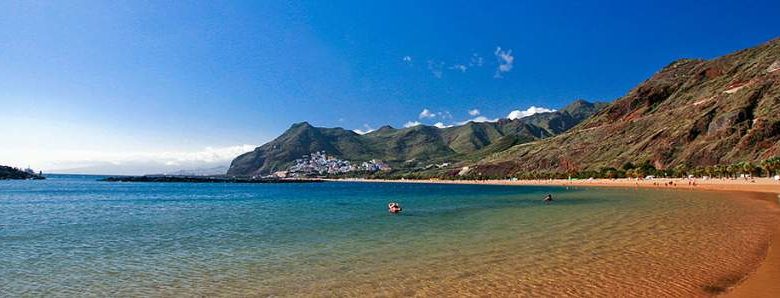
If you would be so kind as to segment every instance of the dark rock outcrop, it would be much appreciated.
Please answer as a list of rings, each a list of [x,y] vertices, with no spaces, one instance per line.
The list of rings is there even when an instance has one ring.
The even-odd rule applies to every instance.
[[[18,169],[12,167],[4,166],[0,166],[0,180],[25,180],[23,179],[31,180],[35,180],[46,179],[42,176],[37,174],[31,173]]]

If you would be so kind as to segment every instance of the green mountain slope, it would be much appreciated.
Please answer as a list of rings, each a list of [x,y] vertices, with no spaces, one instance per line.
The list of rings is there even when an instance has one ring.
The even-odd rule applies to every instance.
[[[279,137],[257,148],[234,159],[227,173],[230,176],[244,176],[265,175],[289,167],[290,163],[301,156],[314,152],[323,151],[337,158],[354,161],[364,161],[372,159],[380,159],[389,163],[393,168],[404,169],[437,162],[452,162],[475,161],[487,155],[502,151],[514,145],[541,139],[556,135],[576,125],[584,119],[598,111],[605,104],[593,104],[579,99],[561,111],[537,114],[515,120],[503,119],[496,122],[471,122],[458,126],[443,128],[422,125],[408,128],[398,129],[386,126],[364,135],[340,128],[324,128],[314,127],[305,122],[294,124]]]

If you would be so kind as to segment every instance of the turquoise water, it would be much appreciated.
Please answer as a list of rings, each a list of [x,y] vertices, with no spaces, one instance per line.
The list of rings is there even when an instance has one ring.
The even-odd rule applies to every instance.
[[[312,295],[316,296],[419,295],[510,293],[557,295],[562,294],[597,294],[599,289],[615,289],[629,293],[701,293],[702,285],[727,275],[751,269],[768,236],[763,227],[769,224],[762,200],[732,200],[732,195],[624,189],[568,189],[564,187],[358,183],[282,184],[99,183],[94,176],[55,176],[43,181],[0,181],[0,296],[109,296],[219,295],[224,296]],[[405,209],[401,215],[391,215],[385,210],[388,201],[399,201]],[[664,275],[671,272],[691,275],[670,285]],[[550,206],[539,201],[549,192],[558,200]]]

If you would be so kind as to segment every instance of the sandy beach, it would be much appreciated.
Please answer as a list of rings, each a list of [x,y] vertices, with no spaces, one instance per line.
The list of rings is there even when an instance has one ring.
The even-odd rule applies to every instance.
[[[689,190],[734,191],[744,191],[770,193],[780,194],[780,181],[768,178],[742,179],[683,179],[679,178],[673,179],[661,178],[650,180],[620,179],[591,179],[571,180],[561,179],[539,180],[440,180],[433,179],[427,180],[411,180],[343,179],[330,181],[351,181],[374,182],[405,183],[429,183],[452,184],[475,184],[498,185],[561,186],[606,187],[615,187],[628,188],[633,187]]]
[[[686,191],[727,191],[748,192],[771,193],[777,195],[777,200],[768,204],[776,215],[778,224],[772,234],[772,239],[768,246],[764,259],[755,271],[723,294],[724,297],[780,297],[780,252],[780,181],[769,178],[739,179],[694,179],[672,178],[661,178],[652,180],[622,179],[594,179],[572,180],[561,179],[543,180],[421,180],[383,180],[349,179],[331,180],[335,181],[370,182],[397,183],[427,183],[450,184],[468,184],[530,186],[557,186],[590,187],[648,188],[664,189]]]

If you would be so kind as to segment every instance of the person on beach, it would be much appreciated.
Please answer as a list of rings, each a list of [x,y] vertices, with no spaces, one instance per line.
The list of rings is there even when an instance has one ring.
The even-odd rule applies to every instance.
[[[543,201],[545,204],[549,204],[552,203],[553,199],[551,194],[547,194],[543,200]]]

